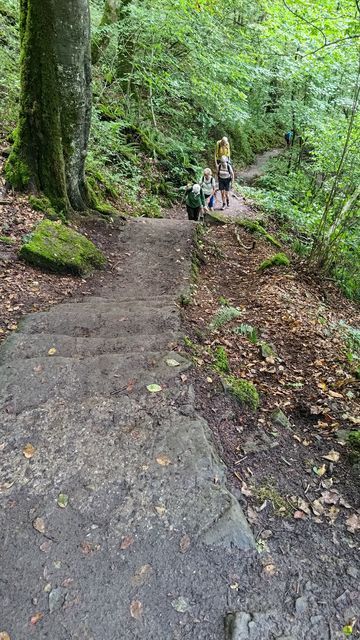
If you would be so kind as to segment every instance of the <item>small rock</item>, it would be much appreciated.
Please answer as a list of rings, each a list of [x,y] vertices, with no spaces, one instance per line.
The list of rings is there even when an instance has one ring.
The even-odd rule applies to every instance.
[[[349,566],[348,566],[346,571],[347,573],[350,577],[357,578],[358,576],[358,571],[356,567],[351,565]]]
[[[277,409],[272,413],[271,418],[273,422],[273,423],[291,431],[292,431],[291,423],[285,414],[281,409]]]
[[[65,599],[65,594],[62,588],[54,588],[49,594],[49,609],[50,613],[51,613],[61,608],[64,603]]]
[[[267,529],[261,533],[261,538],[264,540],[266,540],[273,536],[273,532],[271,530]]]
[[[227,613],[225,620],[225,636],[226,640],[247,640],[250,638],[249,633],[249,624],[251,620],[251,615],[246,612],[239,612]]]
[[[297,614],[301,614],[305,612],[306,611],[308,607],[308,603],[307,598],[306,598],[304,596],[297,598],[297,599],[295,603],[295,609]]]

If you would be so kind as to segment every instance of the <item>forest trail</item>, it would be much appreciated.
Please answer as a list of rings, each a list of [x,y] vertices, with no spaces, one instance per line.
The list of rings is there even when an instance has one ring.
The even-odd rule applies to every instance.
[[[121,257],[118,276],[94,294],[52,307],[50,311],[25,316],[16,332],[5,341],[0,352],[1,452],[2,459],[0,480],[2,551],[1,591],[2,597],[1,627],[14,639],[38,637],[54,640],[84,639],[123,640],[130,638],[212,640],[223,638],[223,623],[228,604],[228,578],[235,564],[244,572],[253,555],[254,540],[237,500],[225,488],[225,469],[212,446],[207,423],[194,412],[194,390],[186,372],[190,363],[173,349],[181,334],[178,295],[189,287],[195,224],[172,220],[140,220],[127,223],[119,232],[118,253]],[[157,392],[147,390],[147,385],[159,385]]]

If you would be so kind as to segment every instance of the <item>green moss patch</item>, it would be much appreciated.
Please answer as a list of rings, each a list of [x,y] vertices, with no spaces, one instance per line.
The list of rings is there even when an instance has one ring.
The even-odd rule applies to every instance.
[[[227,353],[225,348],[221,346],[218,346],[215,352],[214,363],[214,369],[222,373],[228,373],[230,369],[228,357]]]
[[[259,268],[260,270],[264,270],[270,268],[274,266],[288,266],[290,265],[290,261],[286,254],[282,253],[278,253],[265,260],[260,264]]]
[[[232,376],[228,376],[225,380],[225,384],[227,391],[229,391],[241,405],[244,405],[255,411],[259,408],[260,402],[260,397],[258,392],[255,386],[250,382],[246,380]]]
[[[79,233],[59,222],[53,222],[49,220],[43,220],[29,237],[20,250],[20,257],[30,264],[52,271],[62,273],[71,273],[77,275],[87,274],[96,268],[100,268],[105,265],[106,259],[100,250],[89,240]]]

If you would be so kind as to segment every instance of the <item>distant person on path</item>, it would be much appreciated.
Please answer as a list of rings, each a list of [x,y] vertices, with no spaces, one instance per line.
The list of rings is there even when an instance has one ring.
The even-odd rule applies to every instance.
[[[230,146],[228,139],[225,135],[221,140],[217,141],[216,145],[215,156],[215,166],[218,167],[220,163],[223,156],[226,156],[229,162],[231,161],[231,157]]]
[[[209,210],[213,210],[215,201],[216,186],[214,177],[212,176],[212,172],[210,168],[206,168],[203,173],[203,175],[200,182],[200,186],[203,192],[206,204]]]
[[[229,197],[230,185],[234,178],[234,173],[231,165],[226,155],[221,157],[219,166],[218,167],[218,172],[219,190],[221,191],[222,201],[222,209],[223,211],[227,205],[229,208]]]
[[[288,148],[291,146],[294,136],[294,132],[295,131],[291,130],[285,133],[284,137]]]
[[[194,184],[185,187],[185,202],[189,220],[198,221],[200,213],[205,206],[205,199],[203,191],[200,184]]]

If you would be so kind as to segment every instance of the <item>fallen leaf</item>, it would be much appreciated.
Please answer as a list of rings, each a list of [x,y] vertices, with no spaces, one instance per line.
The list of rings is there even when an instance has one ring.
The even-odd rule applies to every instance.
[[[297,504],[298,508],[306,514],[309,515],[311,514],[309,504],[303,499],[299,497],[297,501]]]
[[[321,477],[325,474],[326,470],[326,465],[324,464],[320,467],[318,467],[314,466],[313,469],[314,473],[318,476]]]
[[[177,360],[173,359],[168,359],[167,358],[166,363],[169,367],[175,367],[180,366],[180,364]]]
[[[142,586],[148,579],[152,574],[153,573],[153,569],[151,565],[149,564],[145,564],[139,568],[135,574],[131,579],[131,582],[133,586]]]
[[[57,503],[60,508],[66,508],[68,505],[69,499],[68,495],[60,493],[58,496],[58,498]]]
[[[323,492],[322,492],[321,496],[322,502],[326,503],[324,504],[334,505],[338,503],[340,499],[340,497],[339,493],[335,490],[331,490]]]
[[[249,489],[248,485],[244,482],[243,481],[241,488],[241,493],[247,497],[249,497],[253,496],[253,493],[251,489]]]
[[[171,464],[171,460],[170,459],[167,455],[163,454],[161,454],[156,457],[156,461],[159,465],[163,466],[167,466]]]
[[[44,532],[45,534],[45,523],[42,517],[36,517],[32,523],[33,528],[37,531],[43,534]]]
[[[315,500],[311,503],[311,507],[313,512],[316,516],[321,516],[324,512],[324,507],[319,499],[316,500]]]
[[[54,348],[50,348],[48,352],[48,355],[51,356],[57,353],[57,349],[53,347]]]
[[[176,599],[171,602],[172,607],[178,612],[180,613],[184,613],[189,609],[189,605],[187,601],[181,595],[180,597]]]
[[[336,452],[335,450],[331,450],[329,453],[321,457],[324,459],[328,460],[332,462],[338,462],[338,461],[340,457],[340,453]]]
[[[0,493],[1,493],[8,490],[9,489],[14,485],[14,481],[10,482],[0,483]]]
[[[36,625],[44,616],[44,614],[40,612],[37,613],[31,617],[30,621],[32,625]]]
[[[344,397],[343,394],[329,390],[328,393],[329,396],[333,398],[342,398]]]
[[[274,576],[276,573],[276,565],[271,563],[269,564],[268,564],[264,567],[263,572],[264,573],[269,576]]]
[[[358,530],[360,529],[360,516],[359,516],[355,514],[350,515],[345,522],[345,524],[347,529],[350,533],[354,533]]]
[[[35,447],[30,443],[27,443],[23,449],[23,454],[26,459],[31,459],[34,455],[36,451]]]
[[[325,515],[329,518],[332,524],[334,524],[340,511],[340,509],[339,508],[335,506],[331,506],[327,514],[326,512]]]
[[[151,385],[147,385],[147,387],[146,387],[149,392],[154,393],[158,392],[162,390],[162,387],[160,385],[156,384],[149,384]]]
[[[135,600],[131,602],[130,609],[130,613],[131,617],[137,620],[140,620],[143,612],[143,608],[142,604],[139,600]]]
[[[296,519],[306,519],[306,514],[301,510],[297,510],[296,512],[295,510],[293,517]]]
[[[125,550],[131,546],[134,542],[134,538],[130,535],[126,535],[128,536],[124,536],[120,545],[120,549]]]
[[[166,512],[166,508],[164,506],[158,505],[154,507],[156,511],[161,517]]]
[[[7,632],[3,631],[1,632],[0,633],[0,640],[11,640],[9,634]]]
[[[207,377],[206,379],[208,383],[212,383],[213,381],[214,380],[210,377]]]
[[[190,537],[186,534],[184,534],[181,539],[180,542],[180,549],[181,553],[185,553],[189,548],[191,543]]]

